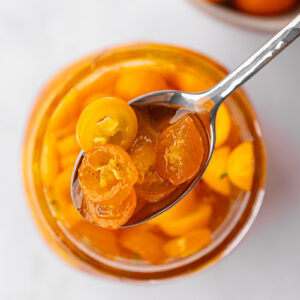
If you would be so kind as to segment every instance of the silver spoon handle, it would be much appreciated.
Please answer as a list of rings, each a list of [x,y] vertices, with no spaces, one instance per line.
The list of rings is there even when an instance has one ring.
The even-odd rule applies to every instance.
[[[247,81],[269,62],[286,47],[297,38],[300,34],[300,13],[299,15],[265,44],[257,51],[251,56],[234,71],[228,75],[213,88],[209,91],[210,97],[216,104],[216,108],[223,102],[225,98],[242,85]]]

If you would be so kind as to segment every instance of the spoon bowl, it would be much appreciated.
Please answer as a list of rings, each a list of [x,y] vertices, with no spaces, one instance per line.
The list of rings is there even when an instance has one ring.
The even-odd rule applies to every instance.
[[[214,129],[214,123],[208,122],[208,128],[205,128],[201,119],[199,117],[199,127],[198,129],[202,131],[201,137],[206,137],[204,144],[209,149],[206,149],[203,162],[197,174],[185,183],[178,186],[172,193],[156,203],[144,202],[139,204],[136,210],[139,213],[134,213],[127,223],[120,228],[123,228],[139,224],[149,220],[159,215],[167,210],[177,203],[197,184],[206,168],[213,152],[215,138]],[[207,110],[204,105],[208,100],[206,93],[202,93],[204,96],[199,98],[199,94],[186,93],[177,91],[169,90],[171,91],[164,91],[154,92],[137,98],[129,102],[130,105],[137,108],[140,106],[149,105],[159,105],[180,108],[184,108],[192,112],[196,115]],[[80,214],[85,216],[86,214],[81,211],[84,209],[83,200],[84,202],[83,195],[78,180],[78,171],[85,154],[85,152],[81,151],[76,161],[72,175],[71,186],[71,192],[73,203]],[[210,119],[210,115],[214,116],[216,114],[207,112]]]

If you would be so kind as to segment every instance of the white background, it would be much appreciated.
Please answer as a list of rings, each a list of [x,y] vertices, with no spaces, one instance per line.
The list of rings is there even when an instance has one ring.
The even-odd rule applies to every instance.
[[[260,213],[248,236],[230,256],[210,269],[181,281],[153,286],[139,286],[103,281],[77,271],[66,265],[53,254],[43,242],[38,234],[29,214],[23,193],[20,172],[20,162],[22,139],[27,117],[36,95],[46,80],[62,67],[94,50],[125,42],[145,40],[176,44],[196,49],[220,61],[229,69],[233,69],[266,40],[269,35],[247,32],[218,22],[203,14],[188,2],[183,0],[53,0],[49,1],[33,0],[0,0],[0,155],[2,159],[0,167],[1,206],[0,225],[0,299],[52,300],[63,299],[152,299],[245,299],[300,299],[300,132],[300,38],[245,86],[254,104],[262,122],[268,150],[268,180],[266,197]]]

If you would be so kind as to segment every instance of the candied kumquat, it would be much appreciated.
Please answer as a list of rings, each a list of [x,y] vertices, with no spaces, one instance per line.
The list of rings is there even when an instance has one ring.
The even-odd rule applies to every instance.
[[[178,185],[190,179],[197,174],[201,166],[204,153],[202,137],[191,116],[185,116],[174,124],[163,131],[158,138],[156,146],[156,169],[160,176],[169,181],[174,185]]]
[[[128,228],[122,229],[119,237],[120,245],[124,248],[138,255],[145,260],[153,264],[158,264],[163,262],[166,258],[163,248],[165,240],[157,234],[146,230],[142,228],[141,229],[137,226],[138,227]]]
[[[59,163],[58,154],[56,146],[56,139],[55,135],[51,134],[47,134],[44,139],[42,148],[41,159],[41,166],[40,166],[42,181],[45,186],[49,186],[52,185],[58,173],[60,168]]]
[[[202,177],[204,181],[209,187],[223,195],[228,196],[231,190],[230,183],[227,174],[227,165],[230,152],[230,146],[224,146],[214,150],[210,161]]]
[[[114,205],[103,205],[100,203],[88,202],[88,209],[94,223],[103,228],[108,229],[117,229],[126,223],[129,219],[133,213],[136,206],[136,195],[134,189],[132,189],[130,194],[121,204],[116,206]]]
[[[71,227],[75,226],[80,223],[84,220],[82,216],[80,214],[75,207],[73,203],[71,203],[65,206],[60,214],[60,218],[61,218],[67,223],[69,227]]]
[[[166,242],[163,248],[168,257],[185,257],[190,255],[198,251],[211,243],[211,230],[204,228],[194,231],[193,231],[181,237],[170,240]]]
[[[54,199],[58,201],[61,206],[64,206],[72,203],[71,196],[70,187],[72,174],[73,172],[73,166],[71,166],[60,173],[56,178],[53,185],[53,193]]]
[[[56,130],[60,130],[65,127],[67,126],[72,122],[75,117],[78,117],[79,111],[79,91],[76,89],[71,89],[69,93],[64,97],[52,115],[49,121],[49,129],[54,131]]]
[[[80,110],[81,112],[89,105],[95,101],[103,98],[107,98],[107,97],[111,98],[113,97],[110,93],[106,92],[98,92],[98,93],[90,95],[90,96],[85,98],[82,102],[81,107],[80,105]]]
[[[115,256],[119,256],[121,252],[120,246],[118,245],[118,241],[117,236],[115,231],[109,230],[104,229],[94,225],[82,219],[82,221],[75,224],[72,228],[75,234],[77,233],[79,236],[83,237],[84,240],[88,241],[90,245],[103,252],[104,255]]]
[[[219,107],[219,108],[216,119],[216,136],[215,147],[218,147],[225,143],[228,138],[230,133],[232,120],[231,119],[230,113],[228,109],[224,103]]]
[[[186,216],[190,213],[196,209],[197,204],[198,196],[195,190],[196,189],[192,189],[187,195],[172,207],[165,212],[149,221],[149,223],[154,224],[156,224],[165,223],[169,221],[173,221]]]
[[[103,73],[99,75],[95,78],[95,77],[94,73],[87,81],[89,82],[85,82],[84,89],[83,87],[80,91],[80,97],[81,99],[86,99],[94,95],[99,93],[103,93],[108,95],[112,95],[115,83],[119,75],[119,71],[115,70],[111,70]]]
[[[61,140],[57,142],[57,147],[58,151],[61,156],[65,156],[69,154],[71,154],[75,152],[79,153],[80,149],[76,139],[76,135],[74,134],[70,134],[72,135],[67,136]]]
[[[87,107],[84,110],[80,116],[77,124],[76,133],[78,143],[84,151],[88,151],[94,148],[95,146],[108,143],[118,145],[126,149],[132,144],[137,132],[137,119],[134,111],[126,102],[118,98],[102,98],[93,102]]]
[[[228,159],[228,176],[231,182],[238,187],[243,190],[248,191],[251,189],[252,185],[254,170],[254,156],[253,143],[248,141],[249,142],[244,142],[237,146],[231,153]]]
[[[70,166],[74,166],[77,159],[79,155],[79,152],[73,152],[75,153],[68,154],[61,157],[60,162],[62,169],[65,169]]]
[[[233,6],[242,11],[250,14],[261,15],[273,15],[282,13],[287,11],[291,9],[297,4],[297,0],[243,0],[233,0]]]
[[[167,83],[161,75],[153,70],[149,69],[140,68],[136,68],[128,71],[124,71],[119,77],[116,83],[115,88],[115,94],[124,99],[128,101],[133,99],[137,97],[151,92],[168,89]]]
[[[140,184],[141,183],[137,183],[134,187],[136,191],[138,198],[144,200],[148,202],[153,203],[157,202],[163,199],[172,193],[176,188],[173,184],[168,181],[165,180],[154,170],[147,172],[144,177],[144,182]]]
[[[100,145],[94,149],[86,153],[79,168],[78,175],[79,182],[85,198],[89,201],[113,203],[121,203],[130,194],[132,187],[138,179],[138,173],[136,168],[130,157],[124,149],[116,145],[108,144]]]
[[[214,86],[214,82],[206,76],[198,74],[197,75],[186,72],[183,72],[176,75],[175,86],[181,91],[193,93],[200,92],[207,90]]]
[[[209,225],[212,215],[213,210],[212,209],[212,205],[208,204],[200,203],[194,211],[189,214],[177,219],[159,223],[158,226],[163,232],[169,236],[173,237],[180,236],[186,234],[191,231],[199,228],[206,227]]]
[[[156,202],[168,196],[171,192],[175,190],[175,186],[169,182],[165,180],[155,171],[155,167],[156,155],[154,147],[155,143],[155,133],[148,122],[142,121],[140,117],[138,117],[140,126],[136,138],[128,150],[129,154],[137,168],[138,172],[138,180],[134,187],[137,195],[139,199],[144,200],[150,202]]]
[[[148,171],[155,165],[155,160],[156,156],[154,148],[154,136],[150,133],[143,129],[139,129],[136,137],[130,148],[128,149],[128,153],[137,168],[138,172],[138,184],[142,184],[145,180],[145,176]]]
[[[63,127],[61,128],[57,128],[54,130],[50,130],[50,132],[54,134],[57,138],[58,139],[62,139],[66,137],[66,136],[70,136],[72,134],[76,131],[77,119],[77,115],[76,118],[74,118],[67,124]]]

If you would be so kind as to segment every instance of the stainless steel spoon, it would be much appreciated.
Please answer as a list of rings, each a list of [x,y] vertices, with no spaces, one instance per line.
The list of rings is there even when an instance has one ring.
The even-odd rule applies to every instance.
[[[204,167],[181,193],[174,198],[167,201],[162,200],[161,202],[153,204],[147,203],[148,207],[145,214],[143,214],[143,208],[126,223],[123,227],[133,226],[144,222],[159,215],[167,210],[182,199],[195,185],[199,181],[209,162],[214,148],[215,140],[215,122],[218,109],[221,103],[233,92],[247,81],[300,35],[300,13],[298,16],[243,63],[238,68],[228,75],[214,87],[202,93],[188,93],[176,91],[160,91],[141,96],[129,102],[130,105],[155,104],[161,104],[174,105],[183,107],[187,107],[193,110],[197,111],[202,104],[210,100],[213,105],[210,114],[210,122],[208,130],[210,133],[210,146],[208,158]],[[73,203],[81,214],[82,194],[77,179],[78,169],[84,156],[83,150],[79,155],[74,167],[71,184],[71,192]]]

